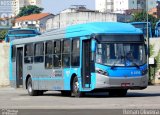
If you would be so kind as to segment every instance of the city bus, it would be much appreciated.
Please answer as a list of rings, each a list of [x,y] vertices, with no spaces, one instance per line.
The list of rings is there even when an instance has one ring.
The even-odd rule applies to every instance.
[[[142,31],[129,24],[116,22],[93,22],[91,23],[81,24],[69,26],[65,28],[51,31],[38,36],[32,38],[20,39],[12,41],[10,48],[11,53],[10,62],[10,82],[13,87],[18,87],[22,86],[27,90],[29,95],[32,96],[42,95],[46,91],[61,91],[62,95],[70,95],[76,97],[82,96],[88,92],[95,92],[104,91],[109,92],[109,96],[126,96],[128,89],[144,89],[148,86],[147,65],[147,54],[145,41]]]
[[[137,28],[141,29],[143,32],[144,37],[147,37],[147,22],[131,22],[131,24]],[[152,29],[151,24],[152,23],[148,22],[148,37],[151,38],[152,38]]]
[[[155,37],[160,37],[160,22],[159,20],[156,24],[155,29]]]
[[[16,39],[20,39],[24,38],[33,37],[41,34],[36,30],[32,29],[12,29],[10,30],[9,30],[5,38],[5,42],[9,42]]]

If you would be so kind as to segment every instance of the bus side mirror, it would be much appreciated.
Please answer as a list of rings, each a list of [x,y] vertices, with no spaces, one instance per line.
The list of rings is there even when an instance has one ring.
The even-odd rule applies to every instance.
[[[91,51],[94,52],[96,51],[96,40],[92,39],[91,44]]]

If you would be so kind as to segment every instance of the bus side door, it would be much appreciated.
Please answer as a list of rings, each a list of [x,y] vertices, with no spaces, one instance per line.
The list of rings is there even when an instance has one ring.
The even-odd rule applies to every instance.
[[[82,87],[85,88],[90,88],[91,86],[91,40],[89,39],[85,40],[82,40]]]

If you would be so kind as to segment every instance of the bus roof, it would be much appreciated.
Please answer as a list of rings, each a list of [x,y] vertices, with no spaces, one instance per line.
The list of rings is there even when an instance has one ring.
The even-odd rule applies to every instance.
[[[91,23],[82,24],[74,25],[70,26],[63,29],[59,29],[47,32],[39,36],[38,36],[31,38],[28,39],[28,38],[21,40],[23,39],[14,40],[13,43],[17,44],[33,42],[40,41],[56,39],[65,38],[78,37],[82,36],[86,36],[94,34],[142,34],[142,31],[140,29],[136,28],[130,24],[117,22],[93,22]]]

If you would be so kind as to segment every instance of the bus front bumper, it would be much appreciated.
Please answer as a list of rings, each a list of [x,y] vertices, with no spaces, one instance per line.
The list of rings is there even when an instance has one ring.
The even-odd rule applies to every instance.
[[[95,89],[105,89],[103,88],[108,89],[120,88],[131,89],[145,89],[147,87],[148,83],[148,79],[147,75],[135,77],[111,77],[99,74],[96,74],[96,80]]]

